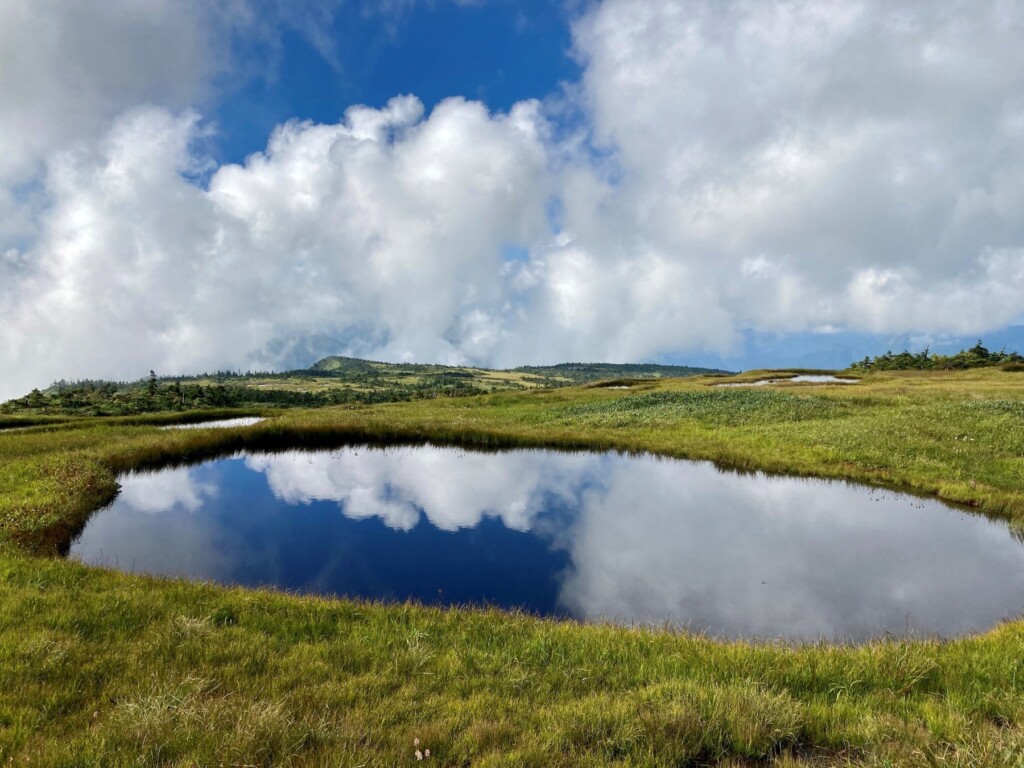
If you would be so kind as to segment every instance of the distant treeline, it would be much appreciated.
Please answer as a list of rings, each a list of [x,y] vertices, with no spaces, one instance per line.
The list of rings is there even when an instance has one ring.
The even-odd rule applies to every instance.
[[[987,349],[980,339],[975,346],[951,355],[931,354],[928,347],[917,353],[906,351],[899,353],[887,352],[883,355],[872,358],[867,356],[861,361],[851,365],[849,369],[865,371],[906,370],[953,370],[997,366],[1001,366],[1006,370],[1024,371],[1024,357],[1015,352],[993,352]]]
[[[224,383],[236,381],[246,381],[251,379],[270,380],[280,380],[292,378],[313,378],[333,375],[313,371],[308,369],[300,369],[285,371],[238,371],[222,370],[192,374],[156,377],[157,382],[161,384],[197,382],[207,382]],[[54,382],[46,389],[45,393],[71,389],[94,389],[112,386],[123,389],[148,386],[150,378],[132,380],[81,379],[73,380],[60,379]]]
[[[35,389],[24,397],[0,404],[0,414],[124,415],[169,411],[182,411],[211,408],[258,407],[319,407],[349,404],[368,404],[441,397],[450,397],[485,393],[482,389],[455,377],[444,376],[428,377],[407,385],[389,384],[385,387],[362,389],[346,386],[338,386],[318,392],[298,391],[221,383],[206,385],[176,381],[166,385],[153,375],[139,383],[121,384],[110,382],[59,382],[45,392]]]

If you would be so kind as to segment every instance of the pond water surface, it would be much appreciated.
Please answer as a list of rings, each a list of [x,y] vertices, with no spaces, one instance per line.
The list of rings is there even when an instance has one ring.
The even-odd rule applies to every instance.
[[[772,384],[789,383],[838,384],[858,384],[861,380],[853,378],[842,378],[829,374],[802,374],[790,377],[762,379],[748,382],[734,382],[717,384],[714,386],[725,387],[739,387],[764,386]]]
[[[183,423],[163,426],[159,429],[170,430],[240,427],[250,426],[266,420],[262,417],[236,417],[236,418],[212,420],[208,421]]]
[[[123,476],[120,497],[92,517],[70,551],[85,562],[130,570],[313,593],[437,604],[486,604],[590,621],[669,624],[722,637],[860,640],[886,633],[955,635],[988,628],[1002,619],[1024,614],[1024,549],[1005,525],[925,499],[846,483],[723,472],[707,463],[614,454],[521,451],[484,453],[428,445],[381,449],[355,446],[331,452],[242,455],[190,467]]]

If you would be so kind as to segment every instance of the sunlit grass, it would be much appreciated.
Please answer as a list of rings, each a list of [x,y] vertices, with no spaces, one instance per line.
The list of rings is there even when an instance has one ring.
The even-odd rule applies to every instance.
[[[375,605],[216,587],[104,571],[26,552],[60,550],[93,508],[116,492],[115,474],[133,467],[199,459],[237,450],[336,445],[348,440],[430,440],[492,447],[528,445],[647,451],[714,460],[728,466],[851,478],[938,494],[1019,523],[1024,517],[1024,376],[996,371],[873,375],[859,385],[813,386],[782,384],[755,390],[715,390],[716,379],[657,382],[635,390],[583,388],[276,414],[252,428],[161,432],[143,418],[73,421],[0,434],[0,760],[0,764],[77,765],[393,765],[415,762],[415,749],[428,749],[438,765],[1024,765],[1024,622],[1009,623],[980,636],[951,641],[889,639],[858,647],[728,644],[672,632],[563,623],[496,611]]]

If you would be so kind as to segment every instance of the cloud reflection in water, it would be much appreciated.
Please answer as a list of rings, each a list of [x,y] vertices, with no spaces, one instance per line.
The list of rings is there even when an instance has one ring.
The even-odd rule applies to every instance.
[[[884,632],[916,631],[952,635],[985,628],[1024,611],[1024,550],[1004,526],[927,500],[843,483],[722,473],[709,464],[617,455],[522,451],[489,454],[426,446],[382,449],[355,447],[330,453],[257,455],[146,475],[126,475],[119,500],[93,517],[71,552],[87,561],[216,580],[387,599],[413,598],[433,602],[486,602],[587,619],[678,624],[719,636],[861,639]]]

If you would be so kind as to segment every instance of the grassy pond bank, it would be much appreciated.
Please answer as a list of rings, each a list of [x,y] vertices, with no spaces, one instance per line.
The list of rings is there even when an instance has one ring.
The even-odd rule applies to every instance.
[[[30,425],[4,419],[0,449],[0,760],[41,765],[397,765],[414,762],[415,739],[439,765],[1021,765],[1024,758],[1024,621],[1010,621],[981,634],[946,641],[890,637],[857,645],[724,642],[676,631],[563,621],[494,610],[346,601],[161,579],[89,567],[60,558],[92,512],[115,497],[118,473],[249,452],[338,447],[351,442],[448,444],[482,448],[540,447],[639,452],[712,461],[726,468],[844,479],[955,501],[1020,529],[1024,519],[1024,375],[988,370],[867,373],[856,386],[790,381],[752,388],[716,388],[713,384],[779,377],[779,372],[752,372],[730,380],[712,377],[571,388],[312,410],[223,412],[216,417],[265,416],[264,422],[231,429],[159,430],[195,415],[56,420]]]

